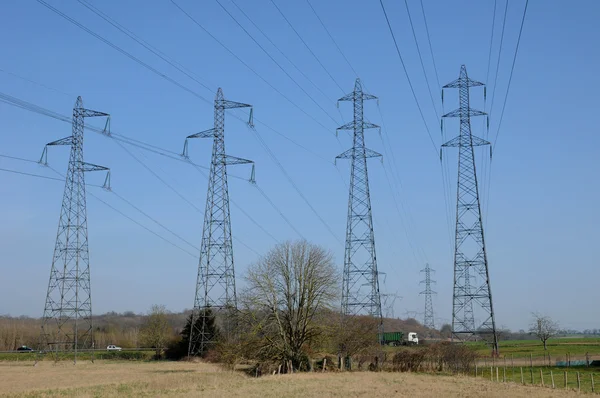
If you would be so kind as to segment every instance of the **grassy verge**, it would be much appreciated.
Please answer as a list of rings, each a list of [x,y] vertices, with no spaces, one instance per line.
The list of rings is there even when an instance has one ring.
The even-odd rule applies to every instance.
[[[151,360],[155,352],[151,351],[112,351],[110,352],[104,351],[94,353],[94,359],[103,360]],[[53,361],[55,356],[51,353],[47,353],[40,356],[36,353],[0,353],[0,361],[34,361],[38,360],[49,361]],[[92,352],[80,352],[77,356],[78,360],[87,361],[92,359]],[[73,360],[73,353],[58,353],[58,360]]]

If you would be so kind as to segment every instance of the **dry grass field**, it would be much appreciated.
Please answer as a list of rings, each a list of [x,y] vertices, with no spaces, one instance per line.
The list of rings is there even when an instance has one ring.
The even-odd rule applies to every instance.
[[[564,397],[579,395],[574,392],[491,382],[470,377],[458,377],[400,373],[374,373],[370,372],[340,373],[310,373],[252,378],[238,372],[232,373],[211,364],[174,362],[120,362],[96,361],[96,364],[82,363],[75,366],[66,362],[56,364],[44,362],[35,367],[29,362],[0,362],[0,397],[113,397],[117,396],[146,397],[162,396],[177,397],[286,397],[354,397],[358,396],[405,397]]]

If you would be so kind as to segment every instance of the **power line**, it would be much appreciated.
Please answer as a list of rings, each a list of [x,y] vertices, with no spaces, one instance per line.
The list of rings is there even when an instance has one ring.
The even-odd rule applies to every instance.
[[[420,2],[422,13],[424,19],[424,23],[426,30],[427,37],[429,45],[431,55],[437,82],[438,87],[442,87],[441,86],[438,73],[434,54],[429,31],[428,26],[425,9],[424,8],[423,0],[420,1]]]
[[[274,1],[275,0],[270,0],[273,5],[289,26],[311,54],[333,82],[335,83],[342,92],[344,92],[344,90],[336,80],[333,76],[323,64],[317,56],[295,28]]]
[[[34,81],[25,77],[19,75],[15,73],[1,69],[0,68],[0,72],[7,74],[22,80],[44,88],[48,90],[53,91],[66,96],[73,97],[74,97],[74,95],[66,93],[62,91],[45,85]]]
[[[419,103],[413,86],[399,48],[396,38],[394,34],[384,5],[382,0],[380,0],[380,4],[383,12],[391,35],[400,60],[406,77],[408,82],[414,99],[425,127],[428,135],[433,146],[435,152],[437,157],[438,151],[435,142],[432,137],[431,133],[424,116],[423,112]]]
[[[135,139],[128,137],[124,135],[106,131],[107,130],[86,124],[85,128],[91,131],[99,134],[107,138],[150,152],[181,162],[187,163],[200,168],[209,169],[205,166],[198,165],[182,157],[179,153],[166,149]],[[42,115],[53,118],[60,121],[71,124],[70,118],[66,116],[17,98],[4,93],[0,92],[0,102]],[[247,180],[247,178],[235,175],[228,175],[231,177],[244,180]]]
[[[514,54],[506,92],[503,104],[498,126],[493,143],[492,148],[495,152],[496,145],[498,138],[502,122],[512,80],[514,69],[516,62],[517,57],[523,29],[526,15],[528,7],[529,0],[526,0],[520,27],[519,32],[517,43]],[[489,170],[486,203],[486,220],[489,207],[489,200],[492,170],[491,169],[491,162],[490,165]]]
[[[305,239],[303,235],[296,228],[283,213],[266,194],[256,183],[255,187],[259,192],[271,206],[275,209],[290,228],[303,239]]]
[[[26,162],[39,164],[39,162],[34,160],[27,159],[19,157],[12,156],[8,155],[0,154],[0,157],[2,157],[10,159],[22,161]]]
[[[98,16],[126,35],[152,53],[157,56],[170,65],[206,89],[212,92],[212,88],[208,86],[203,82],[197,79],[195,75],[187,71],[186,69],[176,62],[168,58],[165,54],[142,39],[107,15],[85,0],[76,0],[81,4]]]
[[[44,1],[45,0],[35,0],[55,13],[73,24],[104,43],[152,72],[196,97],[210,104],[211,102],[193,90],[192,90],[166,75],[156,69],[133,55],[120,47],[114,44],[100,35],[94,32],[82,24],[62,12]]]
[[[423,61],[422,55],[420,50],[420,46],[419,46],[411,16],[410,11],[407,0],[404,0],[411,28],[419,57],[422,69],[425,79],[432,105],[437,119],[439,119],[439,115],[436,107],[429,81]]]
[[[230,197],[230,202],[239,210],[255,225],[260,229],[268,236],[276,242],[279,243],[279,239],[278,239],[259,223],[248,213],[232,199]],[[199,168],[195,167],[198,172],[204,177],[208,180],[209,177]],[[279,210],[273,203],[272,205],[275,209],[279,211]],[[268,202],[272,203],[270,199],[267,199]],[[287,217],[283,220],[287,222]],[[252,184],[256,186],[256,183]],[[284,214],[281,211],[280,214]],[[264,196],[267,198],[265,193]]]
[[[135,205],[131,202],[113,190],[110,191],[118,198],[152,221],[160,227],[168,232],[192,248],[199,252],[200,250],[198,247],[191,243],[187,240],[158,221],[149,215],[140,208]]]
[[[122,149],[138,162],[159,180],[186,202],[192,206],[195,210],[200,212],[200,209],[191,202],[154,172],[151,168],[125,148],[120,142],[179,161],[190,164],[206,178],[208,178],[201,169],[206,168],[180,156],[172,156],[159,150],[146,148],[146,146],[153,148],[160,148],[138,140],[134,140],[122,135],[118,135],[121,139],[116,138],[114,133],[107,135],[102,130],[88,125],[85,127],[99,133],[108,138],[113,138]],[[64,116],[29,103],[8,95],[0,93],[0,101],[34,112],[39,113],[56,118],[56,119],[70,123],[69,117]],[[258,227],[266,234],[277,242],[279,241],[235,202],[231,202]],[[0,156],[37,163],[38,162],[6,155],[0,155]],[[248,179],[238,176],[229,174],[230,177],[246,180]],[[281,212],[273,203],[269,198],[269,201],[273,207],[281,214]],[[126,141],[131,140],[142,144],[144,146]],[[285,217],[284,221],[289,222]],[[245,243],[240,242],[245,246]],[[234,238],[239,241],[237,237]]]
[[[166,238],[145,226],[108,203],[92,193],[93,192],[86,192],[91,196],[122,216],[164,241],[184,252],[195,258],[199,257]],[[50,166],[45,166],[63,178],[57,178],[41,176],[40,177],[63,182],[65,181],[64,175],[55,169]],[[87,184],[85,186],[92,186],[96,187],[103,188],[102,186]],[[27,173],[18,173],[23,174],[35,176],[40,176]],[[187,242],[177,235],[178,238],[187,243]],[[158,223],[158,222],[147,215],[149,218]]]
[[[192,90],[186,87],[147,64],[137,58],[89,29],[75,20],[48,4],[43,0],[36,0],[38,2],[103,42],[143,66],[181,88],[193,94],[199,98],[212,105],[212,103]],[[341,243],[339,239],[302,193],[290,177],[263,140],[260,138],[261,144],[268,152],[271,157],[282,171],[288,180],[310,208],[317,216],[335,238]],[[280,92],[240,58],[209,32],[195,19],[173,0],[170,1],[193,22],[210,36],[247,67],[275,90],[287,99],[287,97]],[[313,119],[325,129],[329,130],[300,107],[296,105],[301,111]],[[253,130],[259,138],[260,136],[255,128]],[[296,104],[290,101],[294,105]]]
[[[320,17],[319,16],[309,0],[307,0],[309,6],[329,37],[348,65],[357,76],[358,74],[335,40]],[[391,156],[393,166],[391,169],[392,178],[396,184],[399,184],[401,190],[402,184],[399,175],[398,168],[393,150],[388,152],[384,139],[381,138],[386,156]],[[385,166],[384,165],[384,170],[397,210],[401,220],[403,220],[403,217],[400,211],[395,197],[397,193],[391,187]],[[415,235],[408,232],[407,228],[413,228],[408,222],[401,221],[408,239],[416,261],[416,253],[410,241],[410,236]],[[378,112],[382,121],[384,135],[391,147],[391,143],[381,109],[378,105],[377,108]],[[403,204],[401,195],[397,195],[402,208],[407,216],[407,220],[412,218],[410,215],[410,208],[407,203],[406,206]],[[424,257],[426,256],[422,248],[421,247],[421,252]],[[340,174],[339,169],[336,168]],[[418,243],[415,243],[418,247]]]
[[[141,38],[106,14],[84,0],[78,0],[85,6],[125,34],[178,70],[207,89],[213,91],[212,89],[194,77],[196,74],[192,72],[187,68],[171,58],[157,48]],[[263,125],[273,132],[281,136],[295,145],[305,150],[314,156],[329,163],[332,163],[314,152],[259,120],[255,118],[255,121]],[[177,86],[191,93],[205,102],[212,104],[212,102],[189,89],[187,89],[172,79],[165,75],[150,67],[151,71],[166,79]],[[106,40],[100,38],[92,32],[77,24],[81,28],[117,50],[117,46],[110,43]],[[58,11],[55,12],[71,21],[74,21]],[[150,66],[142,63],[141,65],[147,68]],[[118,52],[125,53],[125,50],[120,49]],[[240,118],[234,115],[237,119],[241,120]],[[129,138],[131,140],[136,141],[136,140]],[[130,58],[133,56],[127,56]]]
[[[281,163],[275,155],[267,145],[263,139],[255,128],[251,128],[258,140],[272,160],[277,166],[293,188],[301,198],[307,205],[319,220],[325,227],[328,231],[340,245],[344,245],[338,237],[333,231],[329,225],[316,210],[310,202],[302,192],[297,185],[289,175]]]
[[[496,16],[497,2],[497,0],[494,0],[494,7],[492,21],[491,35],[490,42],[488,58],[488,62],[486,78],[486,84],[487,84],[489,80],[489,76],[491,61],[491,57],[493,45],[494,32]]]
[[[16,170],[15,170],[0,168],[0,171],[12,173],[22,175],[33,177],[41,178],[44,179],[60,181],[64,181],[65,180],[53,177],[50,177],[38,174],[29,173]]]
[[[111,47],[162,78],[211,105],[213,103],[199,94],[166,75],[162,73],[116,45],[82,25],[78,22],[42,0],[36,0],[40,3],[67,20]],[[254,70],[240,58],[209,32],[174,2],[173,3],[181,10],[210,36],[248,68],[272,88],[281,95],[289,102],[322,127],[329,132],[330,130],[309,114],[303,109],[293,102]],[[276,130],[272,127],[261,121],[255,118],[255,121],[261,124],[273,132],[285,138],[299,147],[307,151],[319,159],[324,160],[321,156],[312,151]],[[162,53],[155,48],[156,52]],[[241,120],[238,116],[233,116],[237,118]],[[127,29],[123,27],[124,30],[128,31]],[[149,47],[153,47],[148,44]]]
[[[521,22],[517,43],[514,55],[508,82],[507,89],[503,104],[498,126],[495,137],[494,142],[493,148],[495,149],[498,136],[501,126],[506,105],[511,84],[517,57],[523,29],[524,24],[527,11],[528,5],[529,0],[526,0],[525,6]]]
[[[241,24],[222,4],[219,0],[215,0],[219,5],[247,35],[279,68],[305,95],[320,109],[335,123],[338,122],[312,97],[284,68],[283,68],[279,62],[273,58],[273,57]]]
[[[348,65],[352,70],[355,76],[355,78],[360,76],[358,74],[338,44],[329,31],[326,26],[321,19],[312,5],[310,1],[311,0],[306,0],[312,11],[329,37],[331,39],[338,51],[342,56]]]
[[[499,52],[497,62],[493,88],[492,93],[492,97],[489,114],[492,113],[495,96],[498,76],[499,74],[499,68],[502,51],[504,34],[505,31],[507,12],[509,0],[506,0],[506,3],[504,11],[503,23],[502,28],[500,42]]]
[[[232,55],[248,69],[254,74],[285,99],[291,104],[323,128],[329,131],[329,129],[324,125],[316,119],[305,110],[293,101],[274,86],[261,75],[257,72],[224,44],[219,40],[211,33],[190,14],[181,7],[178,3],[173,0],[170,0],[175,6],[195,24],[200,28],[227,51]]]
[[[452,239],[451,224],[450,189],[448,160],[446,156],[446,160],[440,162],[443,190],[445,210],[445,214],[447,222],[448,234],[450,245]],[[441,91],[441,86],[434,53],[425,10],[423,0],[420,1],[420,3],[429,47],[436,78],[437,86]],[[444,135],[442,130],[442,137],[445,142]],[[442,102],[442,111],[443,109],[443,100]]]
[[[329,102],[333,103],[332,99],[308,76],[278,47],[270,38],[250,17],[237,3],[235,0],[230,0],[234,5],[245,17],[249,21],[267,40],[297,71],[319,91]]]

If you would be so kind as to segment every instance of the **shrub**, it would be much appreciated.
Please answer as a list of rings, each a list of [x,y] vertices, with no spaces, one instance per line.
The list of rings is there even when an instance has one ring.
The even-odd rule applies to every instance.
[[[476,352],[471,348],[465,345],[459,344],[447,344],[443,346],[442,356],[443,361],[451,371],[456,373],[461,372],[469,372],[472,368],[477,357]]]

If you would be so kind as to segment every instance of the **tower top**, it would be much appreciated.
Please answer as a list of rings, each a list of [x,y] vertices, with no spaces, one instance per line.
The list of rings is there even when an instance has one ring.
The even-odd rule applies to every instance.
[[[468,77],[467,71],[465,65],[461,65],[459,76],[459,78],[442,87],[445,88],[460,88],[465,87],[484,86],[485,84],[481,82],[473,80]]]

